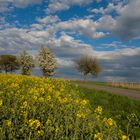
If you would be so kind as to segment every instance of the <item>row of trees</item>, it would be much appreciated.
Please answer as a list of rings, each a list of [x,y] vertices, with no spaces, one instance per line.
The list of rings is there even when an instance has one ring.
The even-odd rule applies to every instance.
[[[4,71],[6,72],[4,73],[11,72],[12,72],[16,70],[21,70],[21,74],[25,75],[29,75],[31,74],[31,70],[35,65],[35,63],[33,57],[25,51],[24,51],[17,56],[11,55],[1,55],[0,58],[0,69]],[[56,61],[53,53],[52,50],[47,47],[42,46],[38,52],[37,61],[38,59],[37,64],[40,68],[41,69],[44,76],[47,77],[53,75],[56,68]],[[88,74],[90,74],[96,77],[101,70],[101,68],[97,60],[91,56],[85,55],[79,58],[74,60],[76,69],[80,71],[83,75],[85,81],[87,78]]]
[[[24,50],[25,51],[21,52],[18,56],[10,55],[1,55],[0,58],[0,67],[1,71],[5,71],[5,73],[9,72],[13,72],[13,71],[21,69],[19,70],[21,70],[21,74],[25,75],[29,75],[31,74],[31,70],[35,65],[35,63],[33,57]],[[42,46],[39,51],[38,54],[37,58],[38,60],[38,64],[43,73],[44,76],[47,77],[53,74],[54,71],[56,67],[56,61],[54,56],[52,52],[49,48],[45,47]]]

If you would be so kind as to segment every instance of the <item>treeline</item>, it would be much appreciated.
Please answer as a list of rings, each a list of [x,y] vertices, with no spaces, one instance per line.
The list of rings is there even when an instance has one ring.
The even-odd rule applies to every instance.
[[[53,51],[49,48],[45,46],[43,46],[39,49],[36,61],[34,60],[32,55],[31,55],[26,51],[25,50],[23,51],[18,55],[17,56],[13,55],[0,55],[0,72],[5,71],[5,73],[12,72],[17,71],[15,70],[20,70],[21,74],[26,75],[31,75],[31,72],[32,68],[36,66],[36,65],[39,66],[42,72],[44,77],[47,77],[53,75],[56,68],[56,60]],[[80,72],[81,72],[84,78],[84,80],[86,80],[88,75],[90,74],[96,77],[101,70],[101,68],[96,58],[94,58],[91,56],[85,55],[78,58],[74,59],[75,64],[75,68]]]
[[[25,50],[23,51],[18,55],[17,56],[13,55],[1,55],[0,58],[0,67],[1,71],[5,71],[5,73],[12,72],[17,71],[15,70],[20,70],[22,75],[31,75],[31,71],[34,66],[35,68],[35,65],[38,65],[42,71],[43,75],[43,76],[47,77],[53,74],[56,67],[56,61],[53,52],[47,47],[42,46],[38,52],[37,60],[37,64],[35,64],[35,60],[34,60],[32,55],[31,55],[26,51]]]

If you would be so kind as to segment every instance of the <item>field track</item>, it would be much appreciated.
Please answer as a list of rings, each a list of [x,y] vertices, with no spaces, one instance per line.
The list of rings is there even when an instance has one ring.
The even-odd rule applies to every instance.
[[[91,84],[83,83],[76,83],[80,86],[85,87],[91,89],[93,89],[101,91],[106,91],[110,93],[115,94],[126,96],[130,97],[134,99],[140,100],[140,91],[139,91],[128,89],[117,88],[108,86],[104,86]]]

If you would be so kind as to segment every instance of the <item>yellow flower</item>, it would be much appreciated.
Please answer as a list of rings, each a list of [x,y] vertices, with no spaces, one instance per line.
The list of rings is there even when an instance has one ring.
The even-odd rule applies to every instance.
[[[81,103],[81,105],[85,106],[87,104],[87,100],[82,100]]]
[[[0,98],[0,106],[2,106],[3,102],[2,98],[1,100]]]
[[[114,124],[114,120],[110,118],[106,120],[106,124],[110,126],[112,126]]]
[[[50,92],[52,92],[53,88],[52,90],[52,87],[49,87],[48,90]]]
[[[103,135],[102,137],[102,135],[103,134],[98,132],[97,134],[94,134],[94,140],[102,140]]]
[[[5,125],[9,127],[12,125],[12,121],[10,120],[5,120]]]
[[[55,131],[57,134],[59,130],[58,126],[55,130]]]
[[[44,131],[43,130],[39,130],[37,131],[38,135],[43,136],[44,135]]]
[[[124,135],[122,135],[121,140],[129,140],[128,136]]]
[[[27,101],[24,101],[21,106],[21,108],[26,108],[28,104],[27,105]]]
[[[93,111],[98,114],[102,114],[102,108],[103,107],[99,106]]]
[[[79,112],[76,114],[77,118],[83,118],[84,119],[85,118],[85,114],[83,112]]]
[[[37,96],[34,95],[32,98],[36,101],[37,100]]]
[[[44,99],[45,98],[41,97],[37,100],[39,100],[39,102],[44,102]]]
[[[49,118],[46,122],[46,126],[49,126],[52,122]]]
[[[51,101],[51,96],[50,95],[48,96],[47,97],[48,102],[50,99]]]
[[[36,130],[40,125],[40,121],[36,119],[37,120],[30,119],[28,122],[30,128],[31,128]]]

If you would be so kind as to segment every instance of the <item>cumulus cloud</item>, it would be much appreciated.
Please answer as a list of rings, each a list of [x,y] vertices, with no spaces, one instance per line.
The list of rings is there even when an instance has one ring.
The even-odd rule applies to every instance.
[[[19,8],[23,8],[31,4],[38,4],[43,0],[0,0],[0,12],[5,12],[10,10],[12,6],[19,7]]]
[[[124,2],[118,2],[117,4],[113,3],[109,3],[106,8],[102,7],[101,6],[98,10],[97,8],[89,10],[91,13],[99,14],[106,15],[104,14],[109,14],[114,11],[119,14],[122,10],[123,12],[123,10],[125,6],[123,3]]]
[[[104,34],[106,33],[99,31],[95,30],[97,29],[97,23],[90,19],[74,19],[72,20],[61,22],[60,23],[56,25],[56,28],[60,30],[64,30],[67,29],[76,31],[80,34],[88,36],[91,38],[95,39],[96,38],[100,38],[106,35]]]
[[[56,58],[57,64],[59,68],[60,68],[69,67],[67,68],[74,66],[74,62],[70,59],[62,58]]]
[[[66,1],[62,0],[51,0],[49,4],[47,10],[46,8],[46,13],[54,13],[58,11],[70,9],[69,8],[74,5],[78,5],[83,6],[81,5],[86,5],[92,2],[92,0],[64,0]]]
[[[113,18],[111,17],[113,16],[107,15],[106,15],[102,17],[98,20],[97,24],[97,28],[99,29],[108,30],[106,31],[111,31],[115,28],[116,24],[116,20]]]
[[[54,36],[48,31],[50,30],[46,31],[30,31],[27,29],[10,28],[8,28],[4,30],[0,30],[0,47],[4,49],[8,52],[11,50],[15,51],[15,52],[19,51],[23,49],[32,50],[30,49],[35,49],[43,43],[45,43],[48,38]]]
[[[47,16],[43,18],[37,18],[37,21],[42,24],[46,24],[46,25],[59,22],[60,20],[60,19],[57,15],[53,16],[49,15],[51,16]]]
[[[128,5],[123,10],[120,14],[120,16],[116,19],[117,23],[116,21],[116,26],[114,32],[116,34],[122,38],[127,40],[133,38],[137,36],[139,36],[140,32],[140,0],[133,0],[131,1],[130,1]]]

